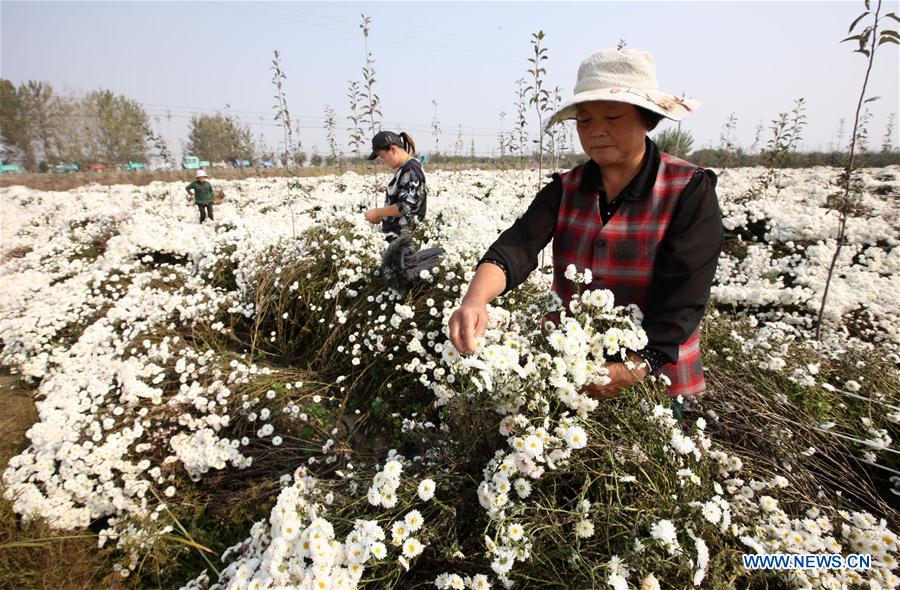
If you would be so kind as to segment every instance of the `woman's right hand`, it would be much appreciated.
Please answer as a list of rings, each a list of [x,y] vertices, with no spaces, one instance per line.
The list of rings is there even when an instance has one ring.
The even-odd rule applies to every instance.
[[[475,351],[476,345],[476,339],[484,335],[488,319],[486,305],[475,303],[468,303],[464,301],[458,309],[454,311],[449,320],[450,341],[458,351],[465,354],[469,354]]]
[[[379,213],[379,209],[375,208],[367,210],[364,214],[364,218],[371,224],[376,224],[381,221],[382,217]]]

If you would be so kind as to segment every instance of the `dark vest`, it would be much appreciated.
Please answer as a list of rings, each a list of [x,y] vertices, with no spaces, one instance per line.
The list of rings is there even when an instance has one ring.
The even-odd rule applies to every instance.
[[[580,270],[590,268],[594,279],[589,289],[609,289],[614,295],[616,305],[636,304],[644,310],[651,282],[656,251],[667,230],[675,205],[698,167],[662,152],[656,181],[650,194],[624,199],[606,226],[600,216],[598,192],[586,194],[579,190],[583,169],[583,164],[561,175],[563,191],[553,242],[553,289],[567,304],[575,292],[575,285],[563,276],[569,264]],[[700,353],[698,327],[680,348],[677,364],[665,364],[661,371],[671,380],[668,390],[670,395],[690,397],[704,392],[706,388]]]

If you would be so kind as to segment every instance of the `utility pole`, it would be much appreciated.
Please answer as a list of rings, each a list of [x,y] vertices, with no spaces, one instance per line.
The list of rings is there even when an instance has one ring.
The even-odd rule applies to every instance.
[[[172,153],[174,158],[174,150],[175,146],[174,141],[174,137],[172,131],[172,118],[171,111],[167,109],[166,113],[167,123],[167,135],[170,147],[172,145]]]
[[[677,126],[678,137],[680,138],[681,136],[681,127],[682,123],[679,119]],[[685,96],[685,91],[683,91],[681,97],[683,100]],[[687,157],[686,155],[683,157]]]

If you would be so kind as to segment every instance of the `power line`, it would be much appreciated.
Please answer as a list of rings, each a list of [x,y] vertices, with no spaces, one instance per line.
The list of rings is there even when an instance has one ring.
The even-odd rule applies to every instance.
[[[183,119],[189,119],[199,114],[223,114],[225,108],[204,107],[145,102],[134,99],[129,99],[143,107],[149,117],[169,117]],[[487,127],[474,127],[462,125],[472,131],[471,135],[478,137],[494,136],[503,130],[499,128]],[[431,133],[432,129],[431,122],[408,122],[400,125],[403,129]],[[233,109],[229,108],[228,113],[272,117],[273,113],[267,112]],[[297,117],[302,121],[312,121],[324,123],[325,116],[305,114],[300,113]],[[92,115],[81,113],[51,113],[50,116],[72,118],[90,118]],[[84,100],[85,95],[71,94],[57,94],[58,97],[70,100]],[[280,123],[264,123],[253,120],[252,125],[261,125],[275,127],[280,127]],[[455,127],[463,123],[447,121],[440,124]],[[308,126],[301,123],[301,128],[320,129],[325,129],[324,126]],[[239,120],[251,124],[251,121]]]
[[[435,28],[421,22],[417,21],[413,24],[416,30],[426,31],[430,31],[450,37],[455,37],[464,40],[467,44],[476,43],[483,45],[489,46],[501,51],[508,51],[509,48],[494,44],[489,42],[483,37],[476,37],[454,33]],[[406,26],[410,25],[409,21],[404,21],[366,10],[368,14],[378,19],[390,21]],[[329,6],[342,10],[356,13],[357,11],[346,6],[341,3],[333,3]],[[519,60],[516,60],[516,64],[519,64]]]
[[[467,57],[469,61],[491,62],[501,65],[523,65],[520,61],[496,57],[492,55],[474,51],[465,46],[455,45],[437,41],[431,38],[425,38],[412,34],[403,33],[398,40],[379,33],[377,28],[373,28],[370,37],[381,43],[398,46],[409,50],[409,42],[416,42],[415,51],[423,51],[445,55],[447,51],[459,56]],[[257,5],[281,9],[290,13],[327,21],[338,23],[338,27],[327,24],[314,23],[316,27],[346,35],[355,36],[359,34],[358,25],[350,24],[345,21],[291,8],[284,7],[279,4],[269,5],[261,3]],[[235,11],[240,11],[277,20],[281,22],[286,20],[300,24],[307,25],[313,23],[284,15],[277,15],[250,9],[243,5],[238,5],[228,2],[217,3]]]
[[[144,111],[149,118],[159,121],[164,118],[169,120],[175,119],[192,120],[196,115],[174,113],[170,110],[164,111],[152,111]],[[90,114],[78,113],[48,113],[48,119],[82,119],[95,120],[94,116]],[[402,130],[434,134],[429,124],[411,124],[405,125],[401,124],[397,127]],[[471,128],[471,132],[465,133],[465,137],[485,137],[496,138],[500,131],[489,131],[475,131],[481,128]],[[281,123],[256,121],[250,121],[239,120],[249,126],[265,127],[276,129],[281,128]],[[306,124],[301,122],[299,126],[294,127],[299,130],[327,130],[327,126]],[[457,137],[457,133],[441,132],[438,137]],[[16,117],[9,115],[0,115],[0,120],[14,121]],[[345,130],[344,126],[337,129]]]

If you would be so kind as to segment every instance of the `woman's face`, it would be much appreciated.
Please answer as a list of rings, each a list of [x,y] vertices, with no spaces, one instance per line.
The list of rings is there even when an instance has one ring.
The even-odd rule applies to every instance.
[[[397,147],[392,145],[390,148],[377,151],[378,157],[384,164],[393,169],[398,167],[403,164],[400,154],[404,152]]]
[[[648,127],[641,117],[637,108],[632,104],[610,101],[591,101],[577,104],[576,127],[581,145],[586,154],[600,166],[613,166],[627,164],[643,155]]]

